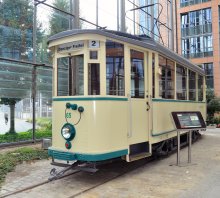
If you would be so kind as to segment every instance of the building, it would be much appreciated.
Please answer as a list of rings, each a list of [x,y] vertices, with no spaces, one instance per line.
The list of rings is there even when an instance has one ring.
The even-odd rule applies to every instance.
[[[149,36],[155,40],[159,42],[165,46],[175,51],[176,51],[176,40],[173,38],[176,38],[175,33],[175,14],[174,9],[175,11],[175,6],[172,0],[137,0],[137,5],[141,8],[137,11],[139,12],[137,16],[138,17],[137,21],[139,22],[140,26],[138,29],[140,31],[136,33],[139,34],[143,34],[143,33]]]
[[[185,57],[190,59],[194,63],[204,68],[206,72],[206,77],[207,88],[214,89],[216,95],[220,97],[220,73],[219,50],[219,39],[220,39],[219,35],[220,31],[219,27],[220,11],[220,1],[216,0],[176,0],[177,12],[177,21],[178,53]]]

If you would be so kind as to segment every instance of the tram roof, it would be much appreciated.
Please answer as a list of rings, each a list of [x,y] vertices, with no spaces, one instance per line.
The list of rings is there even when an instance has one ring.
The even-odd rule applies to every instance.
[[[153,40],[152,38],[144,36],[138,36],[125,33],[118,31],[109,30],[101,29],[73,29],[75,30],[70,30],[62,32],[59,33],[52,36],[48,39],[48,43],[52,42],[52,41],[60,39],[71,36],[82,34],[96,34],[104,36],[124,42],[128,43],[142,47],[155,51],[164,56],[173,60],[174,60],[181,65],[182,65],[195,71],[203,75],[205,75],[205,71],[201,68],[199,66],[195,65],[190,61],[164,46]]]

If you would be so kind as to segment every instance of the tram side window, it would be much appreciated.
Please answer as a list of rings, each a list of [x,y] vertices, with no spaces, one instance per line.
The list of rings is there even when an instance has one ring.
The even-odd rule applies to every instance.
[[[161,56],[159,56],[159,67],[160,71],[159,82],[159,96],[166,99],[174,99],[174,74],[175,76],[174,67],[174,62]]]
[[[196,73],[190,70],[189,71],[189,100],[194,100],[195,102],[196,98]]]
[[[68,57],[64,57],[62,58],[58,58],[57,61],[57,96],[66,96],[70,95],[68,93],[68,77],[69,75],[68,76],[69,71],[68,73],[69,65],[69,59]]]
[[[78,56],[60,58],[57,60],[58,64],[57,75],[58,80],[57,83],[57,91],[58,89],[57,95],[60,96],[68,96],[83,95],[84,93],[84,68],[83,55],[76,55]]]
[[[187,69],[185,67],[178,65],[177,64],[176,71],[176,98],[180,100],[186,100],[187,98]]]
[[[114,95],[123,96],[125,95],[125,91],[124,72],[124,45],[113,41],[107,40],[106,43],[106,89],[107,95]]]
[[[199,75],[198,76],[198,101],[203,101],[203,76]]]
[[[131,64],[131,97],[134,98],[144,98],[144,53],[134,50],[130,50]]]
[[[88,64],[88,94],[91,95],[100,95],[100,68],[99,64],[95,63],[90,63],[92,64]]]

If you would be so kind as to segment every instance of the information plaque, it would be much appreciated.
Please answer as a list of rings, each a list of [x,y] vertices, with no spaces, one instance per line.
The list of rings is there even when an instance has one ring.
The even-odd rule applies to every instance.
[[[201,112],[197,111],[193,111],[195,112],[172,112],[172,116],[175,124],[176,125],[176,129],[193,129],[206,128],[206,125],[202,116]]]

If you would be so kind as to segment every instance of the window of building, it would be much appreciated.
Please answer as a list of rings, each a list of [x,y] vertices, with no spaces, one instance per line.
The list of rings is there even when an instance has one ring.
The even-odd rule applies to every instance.
[[[57,95],[60,96],[68,96],[83,95],[84,93],[84,56],[82,55],[79,55],[71,57],[66,57],[57,59],[58,68],[57,71],[57,79],[58,77],[57,86],[57,91],[58,89]]]
[[[212,31],[212,13],[211,8],[205,8],[207,9],[203,9],[190,12],[181,14],[181,27],[182,49],[182,53],[184,57],[189,58],[207,57],[213,55]]]
[[[192,5],[206,2],[211,1],[212,0],[180,0],[180,7],[184,7]]]
[[[131,97],[134,98],[144,98],[144,54],[145,53],[134,50],[130,50],[131,64]]]
[[[174,62],[162,56],[159,56],[159,68],[160,72],[159,83],[159,96],[163,98],[170,99],[174,99],[174,74],[175,76],[174,67]]]
[[[186,100],[187,98],[187,69],[184,67],[180,65],[177,65],[176,70],[176,98],[179,100]]]
[[[106,89],[107,95],[114,95],[123,96],[125,95],[125,91],[124,72],[124,45],[113,41],[107,40],[106,43]]]
[[[207,88],[209,88],[213,89],[214,87],[214,83],[213,68],[213,63],[205,63],[200,66],[205,70],[206,76],[206,82]]]
[[[92,64],[88,64],[88,94],[91,95],[100,95],[100,65],[97,63],[90,63]]]
[[[196,99],[196,73],[190,70],[188,70],[189,72],[189,100],[191,100],[195,101]]]

